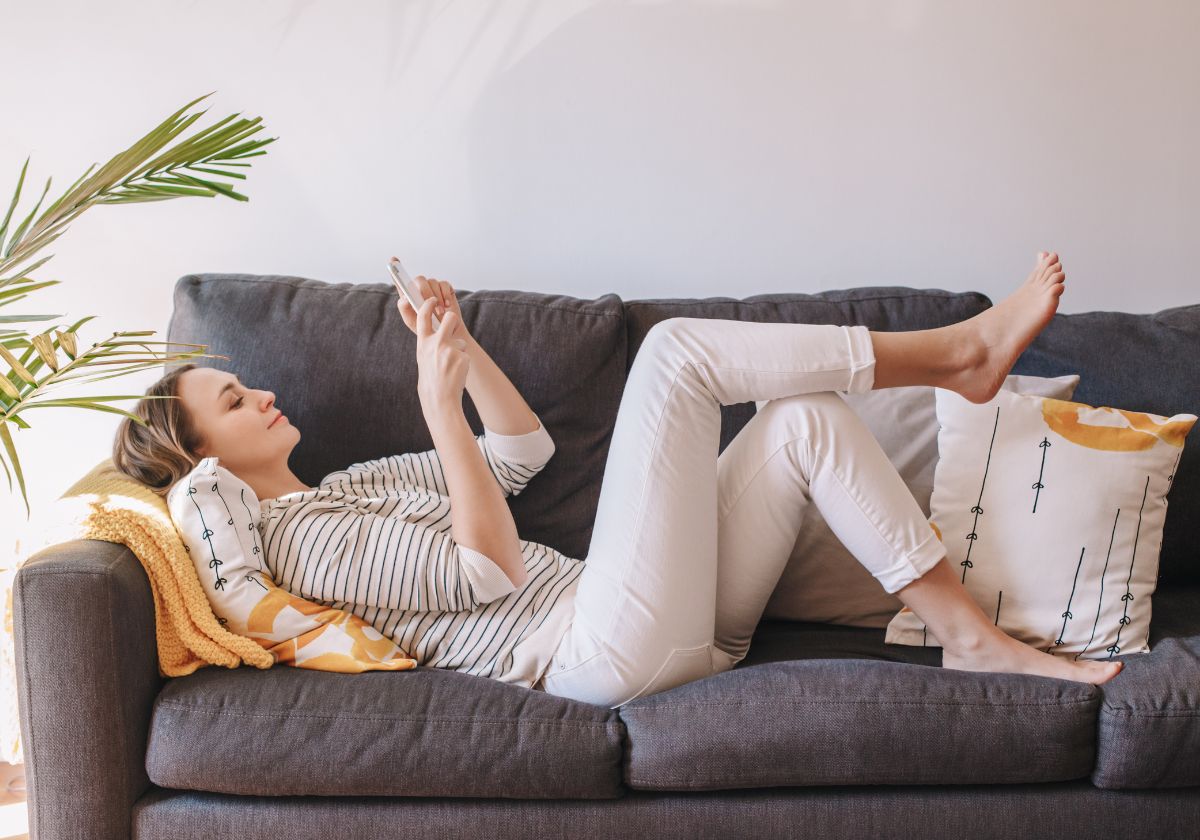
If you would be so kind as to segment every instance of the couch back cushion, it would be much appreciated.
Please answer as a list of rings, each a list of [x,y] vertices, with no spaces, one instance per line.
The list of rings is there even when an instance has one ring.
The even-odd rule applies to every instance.
[[[967,319],[992,305],[983,293],[886,286],[807,293],[764,294],[747,297],[622,299],[610,293],[593,300],[516,290],[456,290],[468,328],[509,377],[555,438],[556,453],[541,475],[509,503],[521,535],[578,558],[586,558],[613,427],[627,372],[649,328],[659,321],[679,316],[770,322],[862,324],[879,331],[930,329]],[[290,468],[311,485],[330,472],[363,459],[433,447],[416,393],[416,339],[399,318],[394,288],[385,283],[333,283],[288,276],[210,273],[186,275],[176,283],[167,340],[208,344],[207,352],[230,357],[198,361],[238,373],[247,384],[270,389],[301,434]],[[1058,314],[1019,358],[1011,373],[1050,377],[1076,373],[1081,377],[1075,401],[1168,415],[1200,409],[1200,304],[1145,314],[1113,312]],[[1160,564],[1161,583],[1200,583],[1195,546],[1200,540],[1200,441],[1187,442],[1170,493]],[[756,411],[753,402],[722,408],[721,452]],[[482,423],[469,397],[463,404],[472,429],[482,434]]]
[[[1200,414],[1200,303],[1147,314],[1101,311],[1055,315],[1050,323],[1026,349],[1013,368],[1013,373],[1046,376],[1077,373],[1081,378],[1072,400],[1088,404],[1170,416],[1179,413]],[[1200,437],[1188,435],[1170,487],[1159,565],[1159,586],[1200,582]]]
[[[177,280],[167,340],[208,344],[207,352],[230,357],[196,362],[236,373],[249,385],[270,390],[301,436],[289,464],[300,479],[313,486],[328,473],[362,460],[434,447],[417,395],[416,336],[406,327],[396,307],[397,293],[389,283],[333,283],[288,276],[207,273],[187,275]],[[608,448],[627,368],[623,306],[614,293],[591,300],[525,291],[456,289],[465,324],[542,420],[557,445],[554,457],[528,488],[508,501],[522,538],[545,544],[575,558],[586,557]],[[481,419],[469,397],[463,400],[466,417],[476,435],[484,432]]]

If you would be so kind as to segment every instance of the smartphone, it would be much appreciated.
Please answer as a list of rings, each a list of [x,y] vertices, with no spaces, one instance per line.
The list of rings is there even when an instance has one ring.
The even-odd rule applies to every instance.
[[[415,311],[419,311],[424,299],[419,285],[409,276],[398,259],[393,257],[387,264],[392,280],[398,292],[408,300]],[[431,316],[432,324],[435,330],[440,327],[440,320],[436,314]]]

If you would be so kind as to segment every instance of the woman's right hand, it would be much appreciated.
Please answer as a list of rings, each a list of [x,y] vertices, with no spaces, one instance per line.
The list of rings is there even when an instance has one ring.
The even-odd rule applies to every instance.
[[[440,326],[435,330],[431,324],[437,298],[430,296],[423,301],[416,317],[418,377],[418,393],[423,405],[429,407],[457,406],[461,409],[463,392],[471,358],[466,351],[466,340],[453,338],[459,316],[454,310],[445,311],[440,317]]]

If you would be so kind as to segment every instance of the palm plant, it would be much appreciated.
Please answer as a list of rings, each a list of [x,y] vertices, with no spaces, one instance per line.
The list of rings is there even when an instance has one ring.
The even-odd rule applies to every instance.
[[[93,205],[167,200],[184,196],[226,196],[243,202],[249,199],[227,184],[204,176],[246,179],[237,169],[251,166],[245,159],[267,153],[262,147],[279,138],[248,139],[263,128],[260,117],[235,120],[236,113],[162,150],[208,110],[184,116],[184,112],[212,93],[192,100],[89,177],[95,163],[35,220],[52,182],[49,178],[37,203],[8,236],[8,229],[21,195],[29,159],[22,168],[16,190],[0,228],[0,308],[11,305],[39,289],[60,283],[57,279],[37,283],[30,275],[53,257],[53,253],[28,264],[32,257],[60,236],[74,218]],[[205,353],[208,345],[144,340],[156,331],[121,331],[80,351],[76,330],[95,316],[84,317],[62,330],[58,325],[34,334],[7,325],[50,321],[62,315],[0,315],[0,460],[12,491],[14,472],[29,516],[30,508],[20,463],[8,423],[22,429],[31,428],[21,415],[33,408],[73,407],[120,414],[144,424],[135,414],[104,403],[144,399],[146,395],[126,395],[42,398],[49,391],[72,383],[105,380],[161,364],[181,363],[197,358],[226,358]],[[158,352],[150,346],[171,344],[198,349]]]

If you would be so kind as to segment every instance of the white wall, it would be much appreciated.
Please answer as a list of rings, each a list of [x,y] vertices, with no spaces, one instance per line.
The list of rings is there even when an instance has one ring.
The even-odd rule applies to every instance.
[[[997,301],[1025,277],[1039,248],[1059,251],[1068,276],[1062,312],[1110,309],[1138,312],[1200,302],[1197,286],[1200,120],[1200,2],[1177,0],[1135,3],[1090,0],[745,2],[574,0],[208,2],[4,2],[0,84],[0,197],[6,204],[24,156],[31,154],[31,194],[52,174],[54,198],[94,161],[103,163],[185,102],[215,89],[198,129],[232,112],[264,117],[265,135],[280,137],[249,173],[249,204],[216,199],[93,208],[53,247],[56,258],[34,276],[64,283],[35,295],[28,311],[62,313],[62,325],[93,313],[82,334],[88,344],[117,330],[167,329],[173,282],[184,273],[214,271],[294,274],[335,282],[386,282],[383,259],[396,252],[412,270],[465,288],[525,289],[590,297],[613,291],[627,298],[756,294],[892,284],[985,292]],[[16,434],[35,507],[51,500],[108,453],[119,417],[73,409],[29,412],[34,429]],[[69,393],[141,393],[158,373],[148,372]],[[24,507],[8,497],[0,535],[24,521]]]

